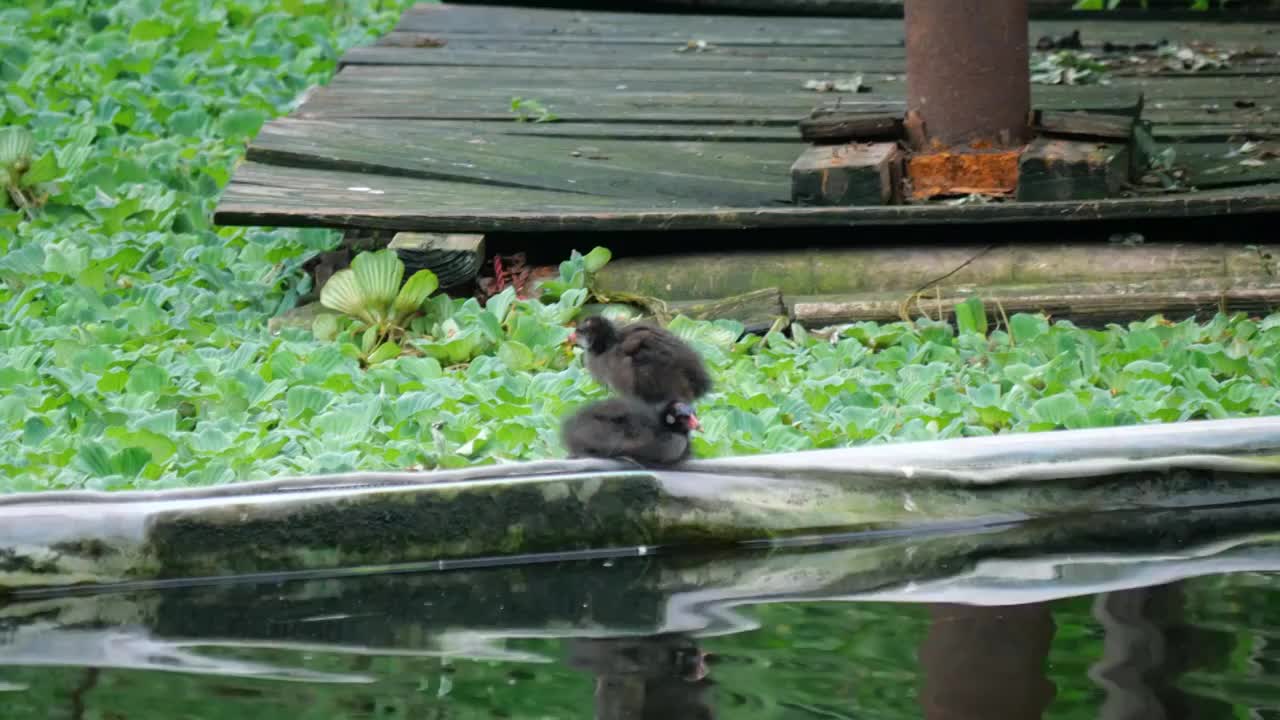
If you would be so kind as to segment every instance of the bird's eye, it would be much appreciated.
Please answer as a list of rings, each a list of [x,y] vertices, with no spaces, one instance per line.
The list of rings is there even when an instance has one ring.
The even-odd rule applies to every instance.
[[[671,424],[675,422],[675,418],[673,415],[669,414],[667,415],[666,416],[666,423]]]

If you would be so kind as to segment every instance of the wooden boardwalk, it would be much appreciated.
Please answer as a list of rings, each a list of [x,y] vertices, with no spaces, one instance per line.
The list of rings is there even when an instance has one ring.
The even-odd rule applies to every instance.
[[[230,225],[324,226],[462,232],[790,227],[1205,216],[1280,211],[1280,159],[1268,151],[1228,157],[1246,141],[1280,141],[1280,24],[1089,21],[1032,22],[1031,39],[1079,30],[1088,50],[1110,43],[1206,43],[1220,50],[1252,51],[1223,69],[1150,73],[1137,68],[1112,71],[1109,85],[1034,85],[1032,102],[1040,108],[1089,109],[1128,104],[1141,92],[1158,141],[1174,145],[1197,190],[1177,194],[1063,203],[927,204],[885,207],[799,208],[790,204],[790,165],[804,149],[795,122],[837,95],[805,89],[806,80],[860,75],[872,91],[840,95],[842,102],[867,111],[902,111],[905,88],[902,20],[637,14],[422,3],[405,14],[398,27],[373,46],[350,50],[332,82],[311,92],[294,112],[263,127],[221,199],[214,221]],[[539,101],[559,118],[552,123],[517,122],[511,101],[516,97]]]

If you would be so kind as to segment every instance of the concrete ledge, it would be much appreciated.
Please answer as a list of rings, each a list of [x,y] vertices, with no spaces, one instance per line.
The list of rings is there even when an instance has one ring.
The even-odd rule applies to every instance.
[[[200,490],[110,494],[69,492],[0,497],[0,590],[162,579],[188,579],[282,573],[370,572],[406,564],[443,568],[455,563],[547,559],[580,552],[627,554],[748,546],[831,532],[918,531],[976,528],[990,523],[1107,512],[1183,508],[1280,498],[1280,417],[1015,435],[701,461],[662,473],[601,461],[527,463],[434,473],[370,474],[302,478]]]

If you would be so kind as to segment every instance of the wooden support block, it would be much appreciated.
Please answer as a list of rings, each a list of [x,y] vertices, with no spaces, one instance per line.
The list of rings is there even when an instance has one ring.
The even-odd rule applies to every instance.
[[[801,137],[807,142],[862,142],[896,140],[903,138],[903,119],[901,114],[874,114],[850,112],[833,112],[818,114],[800,121],[799,126]]]
[[[896,143],[854,144],[815,146],[808,148],[792,166],[792,199],[798,205],[846,206],[896,204],[900,202],[902,154]]]
[[[457,234],[398,232],[387,246],[394,250],[406,266],[406,278],[421,269],[427,269],[436,274],[442,289],[455,288],[469,283],[477,276],[484,259],[485,249],[483,234]]]
[[[1037,138],[1027,148],[1020,159],[1017,199],[1021,201],[1054,201],[1102,199],[1115,195],[1127,180],[1129,169],[1129,151],[1127,145],[1045,138]]]

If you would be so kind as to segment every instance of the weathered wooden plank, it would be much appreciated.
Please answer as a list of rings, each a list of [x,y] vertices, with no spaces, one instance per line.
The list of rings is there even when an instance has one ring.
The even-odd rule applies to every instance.
[[[834,52],[836,48],[820,46],[787,46],[783,49],[718,47],[704,52],[678,52],[667,47],[648,45],[622,45],[620,50],[593,46],[544,43],[532,46],[528,43],[466,50],[459,47],[427,48],[374,46],[352,49],[342,59],[342,65],[414,66],[527,67],[656,70],[732,70],[762,73],[783,72],[811,72],[904,74],[906,69],[904,52],[897,48],[859,49],[856,54]],[[1191,71],[1162,69],[1156,76],[1166,78],[1184,77],[1189,78],[1255,76],[1269,77],[1280,75],[1280,58],[1259,58],[1222,68]],[[1151,77],[1152,71],[1141,66],[1119,65],[1108,72],[1111,77]]]
[[[903,116],[901,112],[890,114],[844,113],[827,113],[803,119],[798,123],[801,137],[805,142],[860,141],[898,139],[903,136]]]
[[[560,119],[580,121],[794,123],[810,112],[814,105],[836,94],[821,94],[803,89],[804,74],[747,74],[694,71],[666,75],[637,71],[575,71],[548,69],[514,69],[498,73],[480,68],[449,68],[433,74],[430,68],[351,68],[339,74],[331,85],[317,89],[297,112],[307,118],[358,117],[404,117],[487,120],[515,119],[510,110],[511,97],[534,98],[547,105]],[[1149,80],[1100,87],[1035,86],[1032,97],[1038,107],[1049,109],[1091,109],[1145,92],[1149,98],[1147,117],[1158,123],[1167,117],[1207,123],[1249,123],[1272,99],[1276,85],[1256,82],[1184,81],[1176,86]],[[904,87],[900,81],[878,83],[873,94],[840,94],[842,107],[857,112],[901,112]],[[1226,105],[1230,111],[1201,115],[1193,108],[1199,105]],[[1235,100],[1261,96],[1254,108],[1234,109]]]
[[[880,245],[767,250],[737,250],[731,254],[709,252],[625,257],[608,264],[593,280],[600,292],[649,296],[669,302],[686,302],[735,296],[766,287],[778,288],[789,301],[793,296],[869,294],[895,298],[898,304],[936,278],[944,278],[928,289],[941,291],[943,298],[966,297],[975,289],[1016,292],[1028,287],[1058,287],[1094,283],[1115,287],[1150,281],[1168,282],[1175,289],[1191,278],[1211,280],[1216,290],[1267,283],[1280,292],[1280,281],[1263,255],[1280,252],[1275,246],[1249,247],[1246,241],[1192,244],[1157,242],[1131,246],[1101,242],[1045,243],[1032,239],[996,246],[970,241],[951,244],[930,243],[908,247]]]
[[[1028,9],[1033,19],[1073,18],[1078,19],[1095,19],[1100,16],[1110,19],[1145,19],[1180,18],[1192,20],[1237,21],[1256,18],[1274,18],[1280,6],[1270,0],[1235,0],[1225,7],[1212,6],[1204,9],[1196,9],[1185,0],[1145,0],[1140,6],[1121,4],[1104,12],[1076,9],[1076,3],[1069,0],[1030,0]],[[643,4],[645,9],[685,8],[706,13],[781,13],[829,17],[902,18],[904,0],[654,0]],[[575,0],[566,5],[591,6],[586,0]]]
[[[438,4],[421,4],[405,12],[395,30],[411,32],[530,37],[553,35],[559,38],[588,38],[601,41],[631,40],[658,43],[699,39],[718,44],[865,44],[894,45],[902,42],[903,30],[901,19],[825,18],[794,16],[752,17],[748,16],[610,12]],[[1166,38],[1177,43],[1205,38],[1206,28],[1186,21],[1154,21],[1137,24],[1073,18],[1065,21],[1032,22],[1031,36],[1049,35],[1062,36],[1078,28],[1087,43],[1148,41]],[[1213,25],[1213,38],[1243,44],[1257,44],[1275,40],[1264,23]]]
[[[1135,120],[1133,116],[1114,114],[1063,112],[1050,110],[1037,110],[1034,114],[1033,125],[1039,132],[1055,136],[1090,139],[1100,139],[1126,141],[1131,137]]]
[[[528,211],[555,214],[581,211],[585,208],[600,212],[638,205],[626,198],[622,198],[425,179],[290,167],[244,162],[238,168],[223,194],[220,207],[234,206],[242,213],[250,215],[281,210],[286,214],[316,215],[330,220],[313,224],[335,227],[388,228],[398,230],[424,230],[419,226],[383,225],[344,221],[343,217],[362,215],[390,217],[423,211],[454,213],[465,216],[491,213],[496,209],[517,214]],[[472,232],[460,227],[433,228],[429,231]]]
[[[736,205],[771,204],[787,200],[790,194],[789,167],[805,146],[799,141],[767,143],[724,141],[714,143],[600,139],[585,142],[579,139],[530,135],[515,136],[479,131],[472,127],[388,125],[373,122],[336,125],[314,121],[282,121],[266,125],[250,147],[248,159],[262,163],[525,188],[647,200],[658,204],[695,198],[704,205]]]
[[[1280,158],[1268,153],[1263,153],[1261,148],[1241,153],[1242,143],[1185,143],[1175,145],[1175,164],[1188,172],[1188,184],[1198,188],[1212,188],[1280,182]]]
[[[840,98],[862,101],[900,100],[905,94],[905,76],[864,76],[873,93],[818,93],[804,87],[810,79],[842,79],[846,74],[795,72],[761,73],[725,70],[691,70],[667,73],[628,69],[518,67],[497,72],[482,67],[348,66],[321,89],[358,89],[374,94],[394,91],[419,98],[426,94],[486,92],[501,96],[537,97],[542,93],[571,91],[622,99],[633,93],[666,93],[777,94],[804,98],[814,106]],[[1147,111],[1156,111],[1171,107],[1201,108],[1209,114],[1280,108],[1280,82],[1265,78],[1239,78],[1228,83],[1212,77],[1178,78],[1154,76],[1113,79],[1109,85],[1067,86],[1033,85],[1036,102],[1058,105],[1078,100],[1087,104],[1129,102],[1141,92],[1148,98]],[[1235,102],[1253,103],[1253,107],[1237,108]]]
[[[769,207],[691,207],[696,198],[659,206],[651,201],[419,179],[269,166],[248,162],[241,165],[225,192],[214,219],[217,224],[389,228],[403,231],[464,232],[582,230],[586,231],[838,227],[867,225],[935,224],[1163,218],[1234,215],[1280,211],[1280,183],[1214,192],[1082,202],[1010,203],[823,208]]]
[[[512,36],[485,34],[427,33],[392,31],[378,38],[371,47],[400,48],[430,48],[449,50],[502,52],[510,50],[528,52],[595,54],[609,52],[642,56],[673,55],[697,58],[732,56],[751,57],[894,58],[905,58],[905,46],[900,43],[869,45],[816,44],[752,45],[729,44],[690,49],[686,43],[656,42],[614,42],[608,38],[540,36]]]
[[[531,137],[552,137],[583,140],[598,140],[603,139],[717,142],[727,140],[742,141],[795,143],[797,138],[795,128],[770,126],[740,126],[721,124],[683,124],[556,122],[543,123],[527,122],[444,121],[440,120],[343,118],[328,120],[314,120],[292,117],[283,117],[267,122],[266,128],[290,128],[280,131],[314,135],[322,140],[330,133],[341,134],[358,131],[363,127],[381,128],[377,131],[391,137],[413,137],[438,133],[453,133],[473,140],[476,136]]]
[[[759,53],[726,52],[678,53],[666,48],[650,49],[654,46],[640,46],[645,52],[611,52],[587,48],[576,51],[549,46],[546,51],[530,51],[513,48],[494,50],[426,49],[375,46],[350,50],[342,59],[343,65],[407,66],[528,67],[661,70],[686,70],[709,69],[761,72],[832,72],[905,73],[905,60],[901,57],[818,57],[776,56]]]
[[[1210,316],[1222,311],[1268,314],[1280,307],[1280,288],[1273,283],[1262,281],[1249,284],[1223,284],[1221,280],[1149,281],[1122,283],[1054,283],[1014,288],[979,288],[990,312],[996,303],[1008,316],[1018,312],[1047,313],[1055,318],[1085,325],[1142,320],[1158,314],[1177,320],[1190,316]],[[812,328],[862,321],[892,321],[900,318],[905,298],[900,295],[881,293],[815,296],[785,296],[785,301],[795,321]],[[971,293],[922,298],[908,307],[909,315],[954,318],[954,307],[970,297]]]
[[[464,83],[483,76],[504,87],[530,82],[532,88],[552,86],[565,78],[574,77],[586,88],[612,89],[619,85],[639,89],[679,88],[722,89],[740,85],[757,89],[801,90],[817,96],[821,94],[804,88],[804,82],[816,76],[808,70],[755,73],[751,68],[737,69],[697,68],[667,73],[659,73],[644,69],[592,68],[549,68],[525,66],[498,73],[490,69],[448,65],[433,67],[414,65],[367,66],[351,65],[335,76],[331,82],[384,86],[402,86],[425,82]],[[1218,78],[1201,74],[1190,76],[1157,75],[1115,78],[1107,85],[1034,85],[1041,90],[1114,96],[1130,99],[1142,91],[1149,95],[1160,90],[1168,99],[1213,98],[1229,103],[1232,98],[1276,100],[1277,81],[1267,78],[1246,78],[1227,86]],[[867,75],[864,79],[869,83],[895,90],[905,85],[905,76],[898,73],[889,76]],[[857,62],[851,62],[832,77],[860,71]]]

